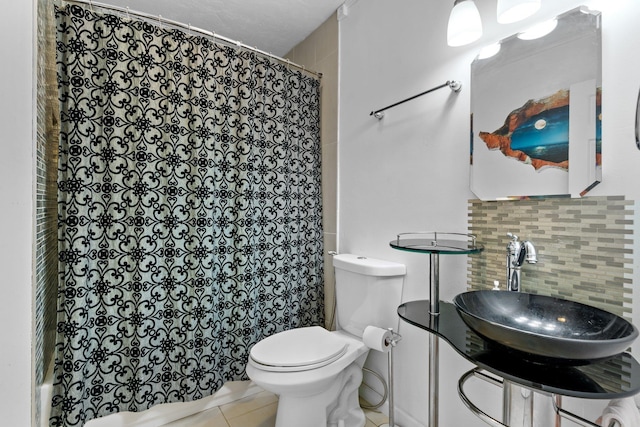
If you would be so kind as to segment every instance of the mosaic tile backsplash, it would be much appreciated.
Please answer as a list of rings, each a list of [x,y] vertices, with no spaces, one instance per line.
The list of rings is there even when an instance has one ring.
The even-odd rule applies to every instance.
[[[486,249],[478,255],[468,257],[468,282],[470,289],[492,289],[494,280],[499,280],[501,289],[506,289],[506,247],[510,239],[506,234],[510,232],[534,244],[538,254],[538,264],[523,264],[521,284],[522,291],[574,300],[607,310],[631,320],[631,288],[633,268],[634,202],[627,200],[622,196],[605,196],[576,199],[563,198],[493,201],[470,200],[468,206],[469,220],[468,229]]]

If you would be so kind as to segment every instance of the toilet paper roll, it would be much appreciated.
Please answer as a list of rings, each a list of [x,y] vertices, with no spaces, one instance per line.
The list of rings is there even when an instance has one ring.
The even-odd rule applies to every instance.
[[[363,341],[365,345],[371,349],[385,353],[390,351],[391,347],[392,333],[388,330],[372,326],[367,326],[364,331],[363,336]]]

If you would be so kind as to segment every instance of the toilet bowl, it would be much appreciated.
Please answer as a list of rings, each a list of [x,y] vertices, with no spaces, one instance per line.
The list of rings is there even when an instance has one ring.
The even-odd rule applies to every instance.
[[[262,358],[259,362],[250,356],[247,372],[248,376],[259,386],[279,396],[278,410],[276,418],[276,427],[291,427],[296,426],[315,427],[337,426],[341,420],[345,427],[362,427],[365,421],[364,414],[359,411],[348,412],[353,406],[353,398],[357,407],[357,391],[362,379],[362,368],[369,350],[362,341],[342,331],[330,332],[320,327],[309,327],[296,329],[273,335],[255,345],[251,353],[259,353],[263,344],[281,345],[281,349],[288,349],[277,354],[286,353],[287,362],[281,363],[275,359]],[[299,339],[304,333],[315,339],[316,348],[310,349],[309,344],[311,340]],[[322,344],[326,345],[329,350],[321,351]],[[299,359],[295,357],[298,353],[302,355]],[[311,356],[314,350],[319,351]]]
[[[365,417],[358,403],[358,390],[362,380],[362,368],[370,349],[362,342],[362,334],[365,327],[369,325],[386,328],[397,326],[396,310],[400,302],[405,265],[353,255],[343,254],[334,256],[334,265],[336,269],[337,331],[330,331],[318,326],[299,328],[278,333],[264,339],[251,348],[246,373],[259,386],[279,396],[275,427],[364,427]]]

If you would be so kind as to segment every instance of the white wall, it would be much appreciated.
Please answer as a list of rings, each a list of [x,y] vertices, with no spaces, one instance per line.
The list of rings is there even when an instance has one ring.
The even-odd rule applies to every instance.
[[[340,183],[340,252],[350,251],[404,262],[408,268],[404,300],[427,298],[427,261],[423,256],[394,251],[387,244],[399,231],[432,230],[458,231],[466,229],[466,200],[474,196],[468,191],[469,65],[479,47],[521,28],[518,24],[486,30],[487,35],[479,42],[464,48],[448,48],[445,41],[446,23],[452,2],[437,0],[406,0],[402,2],[367,0],[354,4],[341,24]],[[0,312],[3,348],[0,358],[0,404],[4,426],[30,426],[31,384],[32,128],[32,67],[33,1],[7,1],[0,16],[1,56],[0,79],[0,124],[2,128],[0,166],[0,194],[3,199],[0,264],[2,271]],[[623,194],[631,199],[640,200],[640,151],[634,148],[633,131],[635,104],[640,78],[640,2],[633,0],[606,0],[596,7],[603,12],[603,101],[605,117],[603,127],[603,183],[593,190],[592,195]],[[400,330],[404,337],[397,350],[396,405],[404,412],[426,425],[426,338],[423,332],[403,323]],[[454,391],[457,378],[469,365],[443,343],[441,347],[441,426],[484,426],[463,407]],[[382,123],[368,116],[370,111],[444,82],[449,79],[461,80],[465,86],[457,96],[444,89],[389,111]],[[466,264],[458,260],[441,258],[442,298],[448,300],[465,288]],[[543,0],[545,9],[529,22],[581,4],[595,4],[595,1]],[[485,26],[489,25],[496,1],[482,0],[477,2],[484,16]],[[639,312],[637,296],[634,300],[636,324]],[[403,426],[410,426],[411,420],[398,420]],[[493,394],[483,400],[495,401]],[[637,256],[635,266],[640,269]]]
[[[469,172],[469,66],[480,48],[537,22],[583,4],[603,11],[603,182],[592,191],[592,195],[624,195],[633,200],[640,200],[640,152],[635,147],[633,130],[636,99],[640,82],[640,28],[636,23],[640,15],[640,2],[633,0],[600,1],[543,0],[543,8],[533,17],[521,23],[501,26],[495,22],[495,0],[476,1],[483,17],[485,37],[468,47],[451,48],[446,45],[446,25],[453,2],[438,0],[406,0],[402,2],[368,0],[351,3],[347,16],[340,21],[339,206],[339,251],[356,253],[406,263],[408,271],[405,282],[404,301],[428,298],[428,256],[391,250],[388,243],[401,231],[467,231],[467,200],[474,197],[468,188]],[[401,322],[400,333],[405,337],[396,350],[396,393],[397,421],[404,427],[427,424],[427,333]],[[441,343],[441,364],[440,425],[484,426],[459,401],[455,387],[459,376],[471,366],[445,344]],[[466,259],[442,256],[440,260],[441,299],[448,300],[466,289]],[[369,116],[369,112],[438,85],[450,79],[462,81],[463,89],[458,95],[445,88],[388,111],[381,122]],[[500,394],[491,390],[492,386],[483,384],[475,392],[480,405],[499,414]],[[385,359],[374,355],[368,363],[384,373]],[[635,323],[639,323],[640,299],[634,294]],[[599,402],[584,413],[590,417],[600,411],[603,402]],[[571,408],[579,412],[590,405],[579,401]]]
[[[30,426],[31,398],[31,320],[32,222],[32,140],[33,100],[32,89],[33,63],[33,1],[5,1],[0,17],[0,56],[2,63],[0,70],[0,148],[0,196],[2,200],[2,210],[0,224],[0,270],[2,274],[0,281],[0,328],[2,335],[2,349],[0,359],[0,377],[2,381],[0,392],[1,424],[8,426]]]

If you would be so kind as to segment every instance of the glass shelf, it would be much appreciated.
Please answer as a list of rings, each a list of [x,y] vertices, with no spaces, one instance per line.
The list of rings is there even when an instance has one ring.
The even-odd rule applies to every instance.
[[[429,295],[431,304],[427,303],[425,314],[434,322],[438,321],[440,311],[439,304],[439,255],[464,255],[480,253],[485,247],[478,245],[474,235],[461,233],[435,232],[408,232],[398,234],[395,240],[390,241],[390,246],[395,249],[416,253],[429,254]],[[438,395],[439,383],[439,357],[438,340],[436,336],[431,333],[429,340],[428,366],[429,372],[429,386],[427,399],[429,403],[429,427],[438,427],[439,421]]]
[[[419,253],[431,253],[458,255],[479,253],[485,248],[481,245],[477,244],[475,236],[470,234],[437,232],[411,232],[398,234],[396,239],[390,242],[390,246],[395,249]]]
[[[428,300],[406,302],[398,307],[398,313],[401,318],[411,324],[434,334],[448,342],[458,353],[475,365],[504,379],[542,393],[589,399],[612,399],[632,396],[640,392],[640,365],[629,353],[623,353],[606,360],[578,365],[540,363],[540,361],[528,361],[525,353],[515,351],[483,339],[464,323],[452,303],[440,301],[440,316],[434,316],[429,313],[430,304]]]

